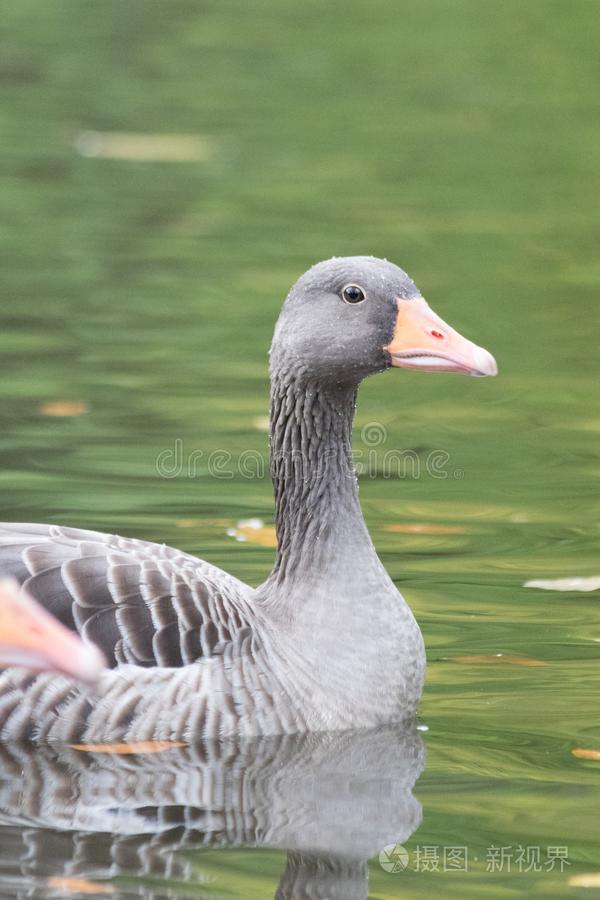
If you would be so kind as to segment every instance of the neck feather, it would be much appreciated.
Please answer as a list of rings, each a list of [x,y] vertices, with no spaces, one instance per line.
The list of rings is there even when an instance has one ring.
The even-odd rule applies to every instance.
[[[330,574],[337,579],[344,576],[339,570],[359,554],[375,555],[360,509],[357,484],[352,465],[351,436],[357,389],[355,385],[324,384],[289,375],[273,373],[271,389],[271,471],[275,496],[278,548],[276,562],[269,581],[301,581],[304,588],[311,579],[322,582]]]

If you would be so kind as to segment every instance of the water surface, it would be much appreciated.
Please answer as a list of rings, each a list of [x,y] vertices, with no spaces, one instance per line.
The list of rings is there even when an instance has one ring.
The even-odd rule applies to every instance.
[[[390,832],[409,852],[409,869],[390,874],[380,866],[374,843],[362,848],[371,858],[368,886],[360,865],[349,882],[338,878],[339,896],[404,897],[568,897],[585,893],[572,880],[600,870],[598,761],[574,756],[572,750],[600,750],[598,717],[600,625],[598,594],[524,588],[527,580],[599,575],[598,539],[598,218],[600,139],[597,110],[599,9],[587,0],[484,4],[471,0],[339,2],[115,2],[11,0],[3,5],[4,45],[0,58],[3,176],[0,486],[4,519],[71,524],[159,540],[203,556],[255,585],[267,574],[272,558],[268,530],[240,543],[226,533],[246,518],[273,522],[270,484],[259,463],[266,456],[267,350],[274,318],[290,284],[310,263],[335,254],[374,253],[402,264],[442,316],[496,354],[501,377],[483,381],[401,372],[370,380],[362,389],[355,436],[363,506],[377,549],[419,618],[429,652],[428,680],[421,711],[427,765],[413,789],[424,815],[413,833],[389,820]],[[15,763],[3,762],[0,790],[8,823],[0,834],[0,864],[8,896],[83,896],[83,885],[46,880],[76,876],[121,896],[274,897],[290,853],[310,851],[279,828],[243,841],[177,849],[179,813],[173,815],[169,862],[155,870],[144,855],[121,856],[113,874],[106,869],[106,824],[91,817],[80,854],[66,822],[18,820],[22,772],[42,768],[43,757],[25,763],[14,748]],[[191,135],[199,139],[197,159],[150,161],[135,143],[128,159],[92,154],[81,134]],[[468,870],[444,871],[444,848],[467,847]],[[397,763],[384,756],[374,769],[374,799]],[[379,840],[374,804],[364,799],[363,827]],[[352,808],[339,821],[340,845],[360,818]],[[388,453],[400,451],[405,467],[389,479]],[[338,812],[349,797],[342,779],[332,789]],[[158,791],[139,802],[160,809],[171,801]],[[217,450],[228,454],[217,478],[208,463]],[[567,848],[568,863],[551,866],[552,848]],[[190,144],[174,144],[162,156],[181,157]],[[333,887],[317,878],[313,896]],[[171,450],[172,470],[156,468]],[[140,782],[133,762],[129,790]]]

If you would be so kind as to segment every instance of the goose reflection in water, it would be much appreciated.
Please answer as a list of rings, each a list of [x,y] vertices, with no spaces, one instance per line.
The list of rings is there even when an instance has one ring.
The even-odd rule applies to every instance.
[[[210,885],[197,882],[202,859],[196,855],[193,867],[183,850],[255,847],[285,849],[288,858],[275,895],[277,899],[364,900],[368,893],[368,859],[390,843],[406,841],[421,823],[421,807],[412,790],[424,764],[424,748],[415,724],[373,730],[274,737],[232,742],[204,742],[157,752],[126,755],[54,745],[0,744],[0,897],[15,900],[58,896],[84,897],[94,883],[118,900],[134,896],[148,900],[193,896],[212,897]],[[136,879],[125,886],[114,882],[118,875]],[[70,887],[60,893],[60,884]]]

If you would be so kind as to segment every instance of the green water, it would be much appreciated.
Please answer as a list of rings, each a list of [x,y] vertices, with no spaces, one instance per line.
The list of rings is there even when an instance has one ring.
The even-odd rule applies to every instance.
[[[429,652],[428,682],[421,708],[428,764],[414,791],[423,805],[423,823],[405,845],[413,860],[418,847],[468,846],[469,871],[385,873],[374,858],[370,866],[370,897],[562,897],[594,895],[569,883],[575,876],[600,871],[598,824],[600,763],[574,758],[573,748],[600,749],[599,594],[525,589],[527,579],[598,575],[598,281],[600,134],[598,99],[600,9],[594,0],[367,2],[244,2],[7,0],[2,9],[4,44],[0,56],[2,188],[1,486],[2,519],[60,522],[159,540],[201,555],[255,585],[269,572],[273,550],[227,536],[241,518],[272,520],[270,481],[238,474],[242,453],[266,454],[267,350],[274,318],[290,284],[311,262],[334,255],[369,253],[390,258],[408,270],[432,305],[446,319],[495,354],[501,376],[485,381],[401,372],[370,380],[361,391],[356,433],[356,450],[368,456],[361,428],[380,422],[374,464],[361,479],[362,503],[377,549],[418,616]],[[193,851],[193,892],[235,898],[273,897],[285,859],[282,850]],[[203,160],[158,162],[82,156],[74,147],[78,134],[86,131],[199,135],[207,151]],[[486,871],[486,849],[512,846],[569,847],[566,871]],[[445,478],[383,478],[385,451],[413,450],[422,464],[433,450],[445,452]],[[160,478],[155,459],[178,442],[185,460],[197,450],[195,472]],[[231,478],[211,477],[207,460],[217,449],[230,453]],[[49,417],[39,410],[55,402],[86,404],[85,415]],[[131,895],[149,879],[132,872]]]

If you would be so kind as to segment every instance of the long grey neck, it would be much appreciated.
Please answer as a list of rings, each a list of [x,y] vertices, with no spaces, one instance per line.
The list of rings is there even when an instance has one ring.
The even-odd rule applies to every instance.
[[[271,388],[271,473],[274,487],[278,546],[276,561],[268,583],[293,587],[296,581],[304,590],[312,584],[327,584],[330,578],[337,583],[347,577],[355,577],[353,571],[365,557],[372,563],[369,567],[380,566],[363,519],[351,457],[351,436],[357,390],[356,386],[317,382],[303,377],[273,372]]]

